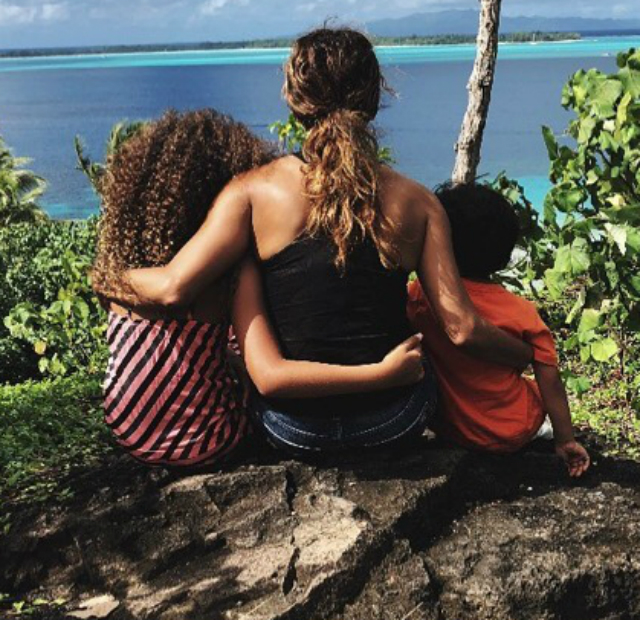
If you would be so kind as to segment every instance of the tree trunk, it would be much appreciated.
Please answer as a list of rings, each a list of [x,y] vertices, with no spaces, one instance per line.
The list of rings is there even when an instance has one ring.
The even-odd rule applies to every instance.
[[[452,179],[455,184],[472,182],[476,179],[480,156],[483,134],[488,113],[498,51],[498,42],[501,0],[481,0],[480,19],[475,64],[468,85],[469,101],[459,137],[455,147],[457,154]]]

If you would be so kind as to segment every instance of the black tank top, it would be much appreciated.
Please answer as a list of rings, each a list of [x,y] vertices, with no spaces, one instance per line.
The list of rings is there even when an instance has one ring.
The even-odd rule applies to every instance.
[[[382,264],[374,244],[370,241],[362,242],[349,254],[344,272],[340,272],[334,263],[336,252],[332,239],[303,236],[269,259],[261,262],[266,305],[284,357],[294,360],[303,360],[348,365],[367,364],[381,361],[387,353],[410,335],[411,331],[406,315],[408,273],[401,269],[388,270]],[[361,395],[355,395],[298,401],[280,399],[279,405],[291,412],[347,413],[392,401],[407,390],[403,388]]]

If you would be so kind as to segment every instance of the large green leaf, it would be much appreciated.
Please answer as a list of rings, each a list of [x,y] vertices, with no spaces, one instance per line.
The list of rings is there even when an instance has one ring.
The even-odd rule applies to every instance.
[[[627,233],[627,246],[632,249],[635,254],[640,254],[640,230],[637,228],[629,226],[625,226]]]
[[[619,350],[617,343],[611,338],[605,338],[591,344],[591,354],[594,360],[600,362],[607,362],[617,354]]]
[[[608,118],[614,116],[615,112],[615,105],[623,92],[623,84],[619,79],[611,78],[604,78],[596,81],[596,85],[591,96],[592,105],[595,112],[600,116],[604,118]]]
[[[548,152],[549,158],[552,160],[556,159],[558,155],[558,144],[552,129],[547,126],[543,126],[542,129],[543,138]]]
[[[588,392],[591,387],[591,381],[587,377],[579,376],[570,373],[563,377],[567,387],[570,391],[575,393],[579,396]]]
[[[560,273],[574,276],[582,274],[588,270],[591,263],[589,255],[589,248],[586,240],[580,238],[573,241],[571,245],[562,246],[557,252],[554,269]]]
[[[634,289],[636,293],[640,294],[640,276],[636,275],[632,275],[629,280],[630,283],[632,288]]]
[[[555,269],[547,269],[544,274],[544,279],[546,287],[552,299],[557,300],[562,298],[566,284],[564,276],[562,273]]]
[[[591,117],[588,117],[581,120],[579,124],[578,140],[580,143],[584,143],[588,142],[591,138],[596,127],[597,122],[595,118]]]
[[[616,225],[608,223],[604,225],[609,237],[615,244],[618,248],[619,252],[624,256],[626,254],[627,246],[627,227],[620,225]]]
[[[602,321],[602,316],[600,312],[594,309],[586,309],[582,314],[580,322],[578,328],[578,332],[581,333],[594,330],[598,328]]]
[[[623,128],[627,122],[628,116],[628,109],[633,99],[631,94],[628,90],[623,97],[618,107],[617,112],[617,118],[616,120],[618,127]]]
[[[548,225],[555,227],[557,224],[557,215],[556,211],[555,202],[551,193],[549,193],[545,198],[544,202],[543,211],[543,221]]]
[[[576,209],[577,206],[584,202],[586,197],[582,189],[568,184],[552,189],[552,195],[559,210],[568,213]]]
[[[621,69],[619,72],[620,79],[623,85],[625,90],[630,97],[635,98],[640,97],[640,71],[631,68],[627,66]]]

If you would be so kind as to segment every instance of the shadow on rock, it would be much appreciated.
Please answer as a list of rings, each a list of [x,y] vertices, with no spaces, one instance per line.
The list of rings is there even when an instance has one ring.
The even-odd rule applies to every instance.
[[[74,498],[70,503],[26,513],[1,543],[0,590],[22,597],[62,597],[70,601],[69,610],[91,597],[110,595],[119,605],[108,617],[117,620],[211,620],[376,619],[483,620],[487,619],[620,620],[640,617],[640,517],[640,464],[596,458],[591,473],[578,483],[570,480],[554,455],[532,450],[509,456],[490,456],[449,449],[426,437],[420,444],[399,453],[386,451],[305,463],[286,460],[262,446],[244,464],[213,472],[182,475],[147,469],[122,457],[73,480]]]

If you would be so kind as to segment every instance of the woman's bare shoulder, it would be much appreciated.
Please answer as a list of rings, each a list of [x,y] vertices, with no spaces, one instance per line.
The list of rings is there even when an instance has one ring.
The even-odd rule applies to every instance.
[[[242,199],[250,200],[250,197],[257,191],[263,189],[265,184],[273,180],[274,176],[281,167],[282,157],[256,168],[241,173],[232,178],[225,187],[218,200],[223,199],[237,200]]]
[[[288,173],[299,171],[301,163],[299,159],[293,156],[283,155],[263,165],[243,173],[236,178],[247,184],[261,183],[267,181],[273,181],[275,178]]]
[[[436,195],[428,188],[414,179],[410,178],[387,166],[383,166],[381,170],[381,177],[384,193],[397,201],[399,200],[418,212],[423,212],[427,214],[441,211],[442,207]]]

